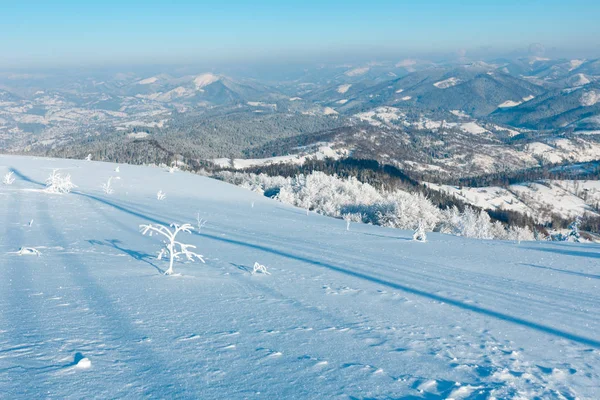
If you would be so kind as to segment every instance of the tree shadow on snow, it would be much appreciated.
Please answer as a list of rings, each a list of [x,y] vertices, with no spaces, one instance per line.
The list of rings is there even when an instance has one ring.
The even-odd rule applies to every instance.
[[[565,270],[551,267],[532,264],[526,263],[520,263],[520,265],[537,268],[542,269],[550,270],[562,273],[578,276],[594,279],[600,279],[600,275],[597,275],[586,273],[574,271]]]
[[[92,245],[106,246],[111,247],[129,256],[138,261],[141,261],[150,265],[163,275],[165,271],[153,263],[154,262],[149,261],[157,258],[153,255],[126,248],[120,245],[121,241],[116,239],[105,239],[104,241],[94,240],[88,240],[86,241]]]
[[[193,232],[194,236],[253,249],[309,264],[384,286],[439,302],[482,315],[521,326],[547,334],[566,339],[600,349],[600,340],[590,338],[519,317],[473,304],[463,302],[459,300],[429,292],[425,290],[390,281],[383,277],[374,276],[363,272],[350,269],[345,266],[340,266],[313,259],[263,245],[250,243],[242,240],[231,239],[203,232]],[[155,223],[167,226],[169,223],[131,209],[127,206],[118,204],[110,200],[93,195],[75,191],[71,194],[82,196],[96,201],[133,216]],[[42,183],[35,181],[16,170],[11,169],[20,179],[39,185],[46,186]],[[547,249],[530,247],[537,250],[557,252],[565,255],[569,252]],[[578,252],[574,255],[595,256],[591,253]],[[157,268],[143,257],[139,259]],[[140,254],[135,251],[131,256],[135,258],[133,254]],[[118,250],[125,251],[116,247]]]

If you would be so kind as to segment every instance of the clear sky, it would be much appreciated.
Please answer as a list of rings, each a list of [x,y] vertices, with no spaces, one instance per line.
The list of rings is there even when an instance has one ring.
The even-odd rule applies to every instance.
[[[203,1],[111,0],[97,1],[35,0],[0,0],[0,67],[29,67],[71,65],[113,65],[123,63],[140,63],[171,64],[203,61],[234,62],[317,59],[321,57],[367,57],[454,53],[464,49],[470,54],[485,50],[499,53],[527,49],[531,43],[542,43],[546,49],[600,56],[600,0],[506,0],[500,1],[478,0],[433,0],[303,1],[235,0]]]

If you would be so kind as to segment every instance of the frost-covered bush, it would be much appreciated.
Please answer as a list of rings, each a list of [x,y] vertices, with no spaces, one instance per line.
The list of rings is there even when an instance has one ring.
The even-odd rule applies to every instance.
[[[11,171],[4,175],[3,179],[3,183],[7,185],[11,185],[13,184],[15,180],[13,171]]]
[[[53,169],[52,173],[46,180],[46,187],[45,191],[51,193],[58,193],[60,194],[69,193],[72,189],[78,187],[71,182],[71,177],[69,174],[65,175],[60,174],[57,169]]]

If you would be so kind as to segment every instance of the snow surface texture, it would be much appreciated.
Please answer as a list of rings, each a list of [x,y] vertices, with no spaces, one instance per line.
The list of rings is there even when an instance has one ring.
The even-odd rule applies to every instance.
[[[345,222],[305,212],[219,181],[180,172],[172,174],[160,168],[122,166],[114,195],[105,195],[100,187],[114,171],[115,164],[0,156],[0,176],[14,169],[16,182],[0,186],[2,240],[0,246],[0,397],[7,398],[385,398],[598,398],[600,375],[600,300],[597,245],[480,241],[428,233],[428,243],[412,242],[413,232],[356,224],[347,232]],[[178,276],[163,276],[167,261],[156,259],[156,240],[139,234],[138,225],[193,222],[199,215],[210,223],[187,239],[205,255],[206,263],[178,263]],[[78,187],[68,194],[44,193],[44,180],[55,167],[70,174]],[[12,253],[27,245],[42,251],[40,257],[25,257]],[[271,275],[251,273],[256,260],[267,266]],[[170,194],[163,202],[156,201],[155,194],[161,188]]]

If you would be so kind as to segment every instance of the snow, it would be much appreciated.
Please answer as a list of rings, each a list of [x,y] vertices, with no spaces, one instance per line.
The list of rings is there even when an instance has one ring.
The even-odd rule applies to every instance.
[[[353,77],[363,75],[369,71],[371,69],[368,67],[358,67],[360,68],[355,68],[345,72],[344,74],[349,77]]]
[[[505,108],[514,107],[519,105],[523,103],[522,102],[512,101],[513,100],[508,100],[498,105],[499,108]]]
[[[403,89],[399,89],[394,92],[396,93],[401,93],[405,90]]]
[[[468,133],[475,134],[486,134],[490,133],[489,131],[483,128],[476,123],[474,122],[470,122],[466,123],[460,124],[460,129]]]
[[[592,81],[585,75],[580,73],[575,75],[568,80],[570,85],[575,86],[583,86],[588,84]]]
[[[323,110],[323,114],[326,115],[336,115],[339,113],[333,109],[334,108],[328,107],[324,107]]]
[[[526,102],[531,100],[535,98],[535,96],[531,95],[527,96],[522,98],[523,102]]]
[[[343,99],[336,101],[337,104],[341,104],[342,105],[347,103],[348,101],[348,99]]]
[[[520,243],[473,240],[428,232],[428,243],[412,242],[412,232],[355,224],[347,232],[345,221],[314,215],[219,181],[182,172],[171,174],[159,168],[122,166],[112,195],[103,194],[99,185],[114,173],[115,163],[0,156],[0,176],[13,167],[17,180],[12,186],[0,186],[2,241],[0,245],[0,391],[5,398],[465,398],[596,398],[600,373],[600,297],[598,293],[598,246],[569,243]],[[206,263],[177,263],[177,277],[160,274],[166,262],[156,258],[158,240],[138,233],[140,223],[195,222],[197,212],[208,221],[202,232],[186,238],[205,255]],[[68,171],[78,187],[72,194],[54,195],[41,192],[40,185],[53,167]],[[26,245],[43,249],[40,257],[23,257],[8,253]],[[267,266],[271,275],[251,274],[254,262]],[[154,196],[160,187],[170,196],[159,202]]]
[[[339,86],[338,85],[337,91],[338,93],[343,94],[345,93],[351,88],[352,84],[343,84]]]
[[[220,78],[220,77],[211,73],[205,73],[195,77],[193,81],[197,90],[216,82],[221,79]]]
[[[138,81],[137,83],[141,85],[145,85],[150,84],[157,82],[158,78],[156,77],[151,77]]]
[[[407,101],[413,98],[410,96],[405,96],[400,99],[403,101]]]
[[[273,164],[286,163],[301,165],[309,158],[322,160],[328,158],[338,159],[342,156],[348,154],[348,151],[344,149],[334,150],[331,143],[323,143],[314,151],[310,151],[300,154],[295,154],[256,159],[234,159],[233,169],[242,169],[257,166]],[[211,160],[213,163],[221,167],[231,167],[231,158],[218,158]]]
[[[570,63],[570,67],[569,71],[571,71],[577,68],[582,65],[585,61],[586,60],[576,59],[572,59],[574,60],[570,60],[569,65]]]
[[[582,93],[580,102],[582,106],[592,106],[599,102],[600,102],[600,91],[591,90],[586,92]]]
[[[449,112],[456,116],[460,118],[470,118],[470,116],[463,111],[461,110],[452,110]]]
[[[462,82],[456,77],[452,77],[445,80],[440,81],[433,84],[436,87],[441,89],[445,89],[456,85]]]

